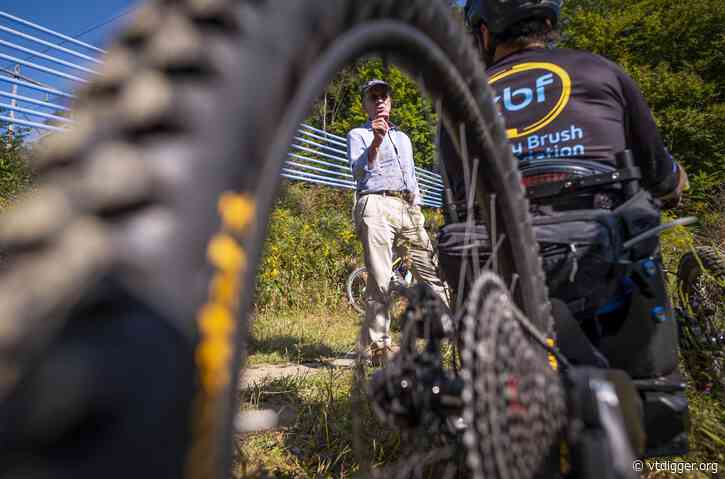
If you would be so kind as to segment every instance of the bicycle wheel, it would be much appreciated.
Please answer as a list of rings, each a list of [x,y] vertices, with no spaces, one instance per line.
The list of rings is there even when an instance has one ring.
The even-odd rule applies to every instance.
[[[1,220],[0,243],[12,255],[0,276],[0,399],[34,420],[27,424],[3,423],[3,431],[23,427],[28,439],[14,444],[13,454],[0,460],[10,473],[38,470],[60,478],[63,466],[50,447],[37,452],[34,445],[64,445],[78,460],[72,478],[122,472],[127,450],[138,451],[152,441],[171,444],[143,474],[162,476],[221,477],[230,469],[236,387],[245,349],[246,320],[269,215],[280,181],[280,173],[290,142],[309,108],[340,68],[367,54],[380,54],[408,72],[434,100],[444,125],[463,134],[457,144],[473,173],[476,199],[485,210],[488,194],[496,194],[496,225],[500,235],[497,264],[508,285],[517,277],[516,302],[532,323],[544,331],[550,330],[545,287],[518,172],[478,56],[444,1],[369,0],[364,2],[301,0],[155,0],[146,6],[110,49],[101,75],[80,93],[74,131],[55,139],[36,165],[41,179],[31,199]],[[107,458],[85,454],[91,437],[105,433],[110,443],[96,441],[95,450],[111,447],[114,428],[85,430],[96,420],[100,409],[128,418],[132,437]],[[123,401],[133,393],[179,398],[174,408],[131,410]],[[103,378],[108,354],[118,362],[144,362],[132,370],[150,387],[139,393],[119,367]],[[131,324],[149,338],[161,334],[170,347],[135,355],[136,336],[123,327]],[[41,401],[51,392],[64,400],[49,409]],[[99,377],[120,385],[115,395],[105,391]],[[152,380],[169,372],[165,392]],[[170,364],[181,364],[189,374],[170,374]],[[118,325],[124,334],[108,335],[106,324]],[[64,417],[59,425],[49,419]]]
[[[367,271],[365,267],[360,267],[353,271],[348,277],[346,283],[346,289],[348,300],[352,307],[361,314],[364,314],[365,310],[365,295],[367,280]]]
[[[686,315],[681,321],[681,344],[690,373],[699,387],[709,388],[714,382],[725,392],[725,356],[722,351],[725,346],[725,304],[722,300],[725,296],[725,257],[717,249],[710,247],[697,247],[694,252],[687,252],[680,260],[677,273],[679,301]]]

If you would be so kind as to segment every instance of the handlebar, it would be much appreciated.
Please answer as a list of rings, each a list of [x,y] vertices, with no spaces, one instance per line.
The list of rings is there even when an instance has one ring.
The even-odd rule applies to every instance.
[[[685,226],[693,224],[699,220],[696,217],[690,216],[675,220],[669,223],[655,227],[644,232],[625,242],[622,247],[625,250],[631,249],[635,245],[640,242],[662,233],[662,232],[677,226]]]

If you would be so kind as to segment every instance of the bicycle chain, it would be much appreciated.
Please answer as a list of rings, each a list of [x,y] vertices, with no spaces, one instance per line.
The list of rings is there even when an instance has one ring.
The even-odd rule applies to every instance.
[[[564,425],[566,410],[564,391],[556,373],[549,365],[544,348],[534,344],[522,324],[523,316],[513,305],[505,287],[497,275],[487,271],[482,273],[471,290],[462,325],[462,364],[464,419],[468,427],[464,435],[464,444],[467,454],[467,462],[474,479],[492,478],[521,479],[532,477],[555,443]]]

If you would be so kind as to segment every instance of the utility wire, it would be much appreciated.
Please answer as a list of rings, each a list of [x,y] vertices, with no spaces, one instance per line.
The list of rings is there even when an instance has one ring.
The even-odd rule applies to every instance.
[[[81,32],[73,36],[73,38],[78,38],[82,36],[106,25],[118,19],[131,13],[139,7],[135,6],[129,8],[125,10],[102,22],[92,26]],[[60,46],[67,42],[67,40],[64,40],[58,44]],[[47,52],[50,48],[49,48],[41,52],[43,53]]]
[[[48,88],[57,89],[56,87],[33,79],[15,71],[4,68],[0,68],[0,72],[2,72],[11,77],[15,77],[27,82],[30,83],[36,84],[36,85]]]
[[[101,22],[93,25],[78,33],[71,37],[77,39],[86,34],[96,30],[113,22],[118,19],[131,13],[139,7],[135,6],[122,11],[108,19]],[[68,43],[68,40],[63,40],[55,45],[61,46],[66,43]],[[47,49],[41,51],[40,53],[45,53],[53,49],[50,47],[45,48]],[[23,58],[25,60],[33,57],[34,55],[30,54]],[[11,62],[5,65],[6,68],[11,66],[14,64]]]
[[[71,37],[76,39],[111,23],[133,12],[138,7],[135,6],[122,11],[103,21],[93,25],[74,35]],[[45,84],[16,73],[6,70],[14,65],[11,61],[5,64],[5,68],[0,68],[0,70],[17,78],[19,77],[27,81],[46,87],[56,89],[56,87]],[[60,46],[68,42],[68,40],[63,40],[55,45]],[[30,54],[21,59],[25,60],[32,58],[34,55]],[[41,53],[45,53],[51,50],[51,46],[40,52]]]

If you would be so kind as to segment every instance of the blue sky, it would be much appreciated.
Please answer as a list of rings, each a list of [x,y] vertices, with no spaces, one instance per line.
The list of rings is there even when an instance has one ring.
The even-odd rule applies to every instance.
[[[106,21],[135,7],[139,1],[131,0],[0,0],[0,10],[15,16],[20,17],[48,28],[73,37],[87,29]],[[130,15],[125,15],[120,18],[79,37],[79,39],[94,45],[101,45],[106,43],[112,31],[122,23]]]
[[[0,0],[0,12],[19,18],[100,48],[106,47],[116,31],[128,21],[139,4],[138,0]],[[20,62],[31,62],[41,67],[55,70],[67,75],[86,78],[93,74],[51,60],[40,58],[20,49],[24,48],[52,56],[58,60],[92,70],[97,69],[97,64],[8,31],[13,30],[96,59],[100,54],[4,16],[0,17],[0,77],[6,77]],[[22,86],[16,86],[13,91],[13,84],[7,81],[0,81],[0,110],[7,109],[14,100],[6,94],[27,97],[57,105],[67,105],[69,99]],[[78,82],[41,71],[29,65],[19,64],[20,74],[51,88],[70,93],[78,87]],[[53,113],[57,108],[42,106],[17,99],[15,106],[45,113]],[[16,119],[41,123],[48,118],[35,116],[28,112],[15,111]]]
[[[116,31],[124,25],[141,2],[137,0],[0,0],[0,11],[39,25],[100,48],[106,47]],[[0,79],[16,66],[17,62],[9,60],[7,56],[26,61],[70,75],[85,78],[92,74],[17,50],[17,46],[50,55],[57,59],[90,69],[96,69],[98,65],[19,36],[7,31],[11,29],[92,57],[99,57],[98,53],[86,49],[0,15],[0,42],[9,42],[16,46],[0,43]],[[20,65],[21,74],[53,88],[68,92],[75,90],[80,83],[53,74],[45,73],[27,65]],[[65,105],[68,101],[62,97],[51,95],[20,85],[15,94],[55,104]],[[6,109],[11,100],[1,93],[12,94],[13,83],[0,80],[0,110]],[[52,113],[53,108],[39,107],[33,104],[20,102],[14,106]],[[36,117],[29,118],[27,113],[17,112],[15,117],[37,122],[45,119]],[[460,4],[464,4],[466,0],[455,0]]]
[[[133,11],[141,2],[137,0],[0,0],[0,11],[13,15],[98,47],[105,47],[113,35],[125,22],[129,20]],[[54,43],[58,43],[83,53],[89,53],[82,48],[16,23],[11,20],[0,18],[0,26],[9,27]],[[47,48],[0,31],[0,40],[6,40],[34,50],[45,51]],[[70,87],[70,83],[58,80],[45,74],[29,70],[28,72],[41,81]],[[26,59],[27,55],[0,45],[0,53]],[[75,63],[81,60],[52,50],[47,53]],[[0,68],[13,68],[13,62],[0,58]],[[37,63],[45,66],[58,67],[36,58]],[[460,4],[464,4],[466,0],[455,0]],[[61,70],[66,71],[62,66]]]

